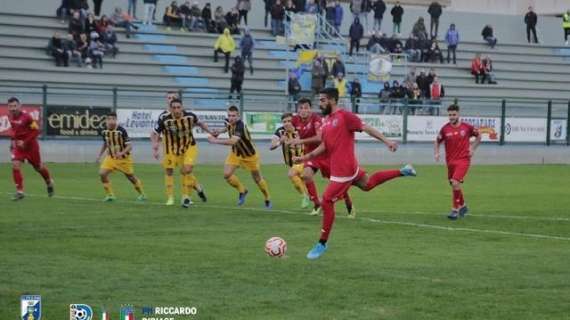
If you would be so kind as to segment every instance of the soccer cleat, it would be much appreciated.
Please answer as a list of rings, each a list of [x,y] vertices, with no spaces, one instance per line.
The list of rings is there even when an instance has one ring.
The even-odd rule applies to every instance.
[[[116,200],[116,197],[113,195],[107,195],[103,200],[103,202],[111,202]]]
[[[264,205],[266,209],[272,209],[272,202],[269,200],[265,200]]]
[[[353,205],[352,205],[349,207],[347,206],[348,215],[347,216],[348,218],[355,219],[356,217],[356,213],[357,213]]]
[[[137,196],[136,201],[141,202],[143,202],[147,200],[147,198],[145,194],[139,194],[139,196]]]
[[[317,216],[321,214],[321,207],[319,206],[315,206],[311,212],[310,215],[313,216]]]
[[[185,208],[189,208],[193,202],[192,201],[190,197],[185,197],[182,202],[182,207]]]
[[[415,176],[417,175],[416,171],[411,164],[406,164],[405,166],[400,169],[400,174],[403,176]]]
[[[203,202],[207,202],[207,198],[203,189],[201,189],[201,190],[197,192],[197,193],[199,197],[202,201]]]
[[[47,191],[48,197],[53,197],[54,193],[54,186],[53,179],[47,186]]]
[[[12,198],[12,201],[18,201],[24,199],[25,196],[23,192],[18,191],[18,192],[15,193]]]
[[[313,260],[317,259],[322,255],[324,254],[327,249],[327,245],[319,242],[308,252],[307,257],[308,259]]]
[[[464,215],[467,215],[469,211],[469,208],[465,205],[459,209],[459,216],[462,218],[466,216]]]
[[[447,215],[448,219],[453,220],[457,220],[459,215],[459,212],[456,210],[452,210],[448,216]]]
[[[248,193],[248,192],[247,188],[243,193],[239,193],[238,200],[238,206],[242,206],[245,202],[246,197]]]
[[[173,206],[175,201],[174,202],[174,197],[172,196],[168,198],[165,204],[167,206]]]
[[[311,203],[311,201],[308,195],[304,194],[302,199],[301,206],[302,209],[305,209],[309,207]]]

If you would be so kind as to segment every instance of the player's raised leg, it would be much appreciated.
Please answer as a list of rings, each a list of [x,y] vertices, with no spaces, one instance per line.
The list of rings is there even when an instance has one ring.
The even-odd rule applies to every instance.
[[[396,178],[410,176],[416,176],[417,174],[415,169],[411,165],[407,164],[401,168],[397,169],[378,171],[369,176],[370,175],[363,175],[360,179],[355,182],[355,185],[364,191],[369,191],[382,184]]]

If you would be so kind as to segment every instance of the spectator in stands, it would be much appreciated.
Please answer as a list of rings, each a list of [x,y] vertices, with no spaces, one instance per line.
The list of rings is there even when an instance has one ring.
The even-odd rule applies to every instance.
[[[353,111],[357,113],[358,113],[359,106],[358,105],[359,101],[362,96],[362,87],[360,82],[358,78],[356,78],[349,84],[350,88],[350,92],[351,100],[353,104]]]
[[[178,6],[176,1],[172,1],[170,5],[166,7],[163,20],[164,20],[165,25],[167,26],[166,30],[171,31],[173,27],[178,28],[182,28],[183,23],[183,19],[180,13],[180,11],[179,6]]]
[[[359,18],[362,11],[363,4],[363,0],[350,0],[349,3],[349,8],[353,16],[353,20],[355,20],[357,18]]]
[[[153,14],[156,8],[157,0],[143,0],[144,6],[144,17],[143,24],[150,25],[152,25],[153,21]]]
[[[243,17],[244,24],[247,26],[248,24],[248,13],[251,9],[251,1],[249,0],[237,0],[237,7],[239,14],[239,23],[237,24],[241,24],[241,21]]]
[[[82,60],[85,61],[88,57],[88,52],[89,44],[87,36],[85,33],[83,33],[78,36],[80,37],[76,37],[76,50],[80,52]]]
[[[295,12],[298,13],[303,13],[305,11],[306,5],[306,1],[304,0],[294,0],[294,5],[296,9]]]
[[[430,83],[428,78],[425,72],[425,70],[421,70],[419,75],[417,76],[416,81],[417,84],[421,92],[421,96],[424,97],[429,97],[429,89]]]
[[[439,60],[439,62],[443,64],[444,61],[442,52],[438,44],[438,41],[433,41],[431,46],[429,50],[428,49],[427,60],[424,61],[427,62],[433,63]]]
[[[93,0],[94,4],[94,12],[95,16],[100,17],[101,9],[103,0]]]
[[[335,5],[335,16],[334,25],[336,32],[340,34],[340,28],[342,24],[343,16],[343,9],[340,3],[337,1]]]
[[[452,23],[449,28],[446,34],[447,50],[447,62],[449,65],[450,61],[450,57],[452,53],[453,56],[453,64],[456,64],[456,50],[460,39],[459,34],[454,23]]]
[[[90,15],[89,13],[85,22],[85,31],[89,34],[94,31],[98,32],[97,31],[97,22],[98,22],[94,15],[90,13]]]
[[[393,34],[391,38],[387,40],[387,49],[390,53],[395,54],[400,54],[403,52],[402,48],[402,44],[400,40],[398,38],[396,34]]]
[[[392,9],[391,14],[393,18],[393,33],[398,33],[398,35],[401,31],[401,26],[402,18],[404,14],[404,10],[400,4],[400,1],[396,1],[396,3]]]
[[[438,35],[439,21],[439,19],[442,13],[442,6],[437,1],[433,1],[428,8],[428,12],[430,16],[430,35],[431,39],[436,39]]]
[[[252,53],[255,46],[255,42],[250,32],[249,28],[246,27],[244,30],[244,34],[240,41],[241,55],[244,64],[245,66],[245,61],[248,61],[250,70],[250,74],[254,73],[252,62]]]
[[[187,29],[190,31],[194,31],[200,29],[204,24],[204,22],[201,17],[201,8],[200,10],[198,1],[194,1],[190,9],[190,13],[189,17],[187,21]]]
[[[561,17],[562,19],[562,26],[564,33],[565,45],[569,45],[568,37],[570,34],[570,9],[566,12],[560,15],[555,16],[557,17]]]
[[[377,30],[370,38],[367,45],[367,50],[372,53],[376,54],[380,54],[386,52],[386,50],[382,45],[382,36],[383,36],[381,32]]]
[[[372,10],[372,0],[363,0],[362,10],[360,18],[361,24],[362,22],[367,34],[371,34],[371,31],[368,18],[369,14]]]
[[[414,25],[412,30],[412,34],[418,39],[421,41],[429,38],[428,37],[428,36],[423,17],[419,17],[415,24]]]
[[[336,77],[334,79],[334,86],[338,91],[340,99],[341,98],[346,96],[347,87],[347,83],[343,73],[341,72],[342,73],[338,73]]]
[[[109,19],[106,15],[104,15],[97,21],[96,26],[96,31],[100,34],[104,33],[111,24],[110,20]]]
[[[482,59],[482,65],[483,71],[488,80],[489,85],[490,84],[497,84],[496,79],[494,72],[491,57],[487,56]]]
[[[372,8],[374,13],[374,22],[373,27],[375,31],[381,31],[381,27],[384,14],[386,10],[386,5],[384,1],[382,0],[377,0],[372,4]]]
[[[318,6],[315,2],[314,0],[308,0],[304,11],[308,14],[318,14],[319,10]]]
[[[401,99],[405,98],[406,94],[405,89],[400,85],[399,81],[395,80],[392,83],[392,88],[390,98],[395,99]]]
[[[136,15],[137,1],[139,0],[128,0],[128,7],[127,14],[128,14],[134,18],[136,20],[138,19]]]
[[[75,35],[85,32],[85,30],[83,24],[80,19],[80,13],[79,11],[75,11],[72,16],[72,17],[69,22],[68,27],[68,33]]]
[[[379,110],[380,114],[384,113],[385,108],[387,103],[390,101],[391,91],[390,83],[386,80],[383,87],[378,94],[378,97],[380,101]]]
[[[441,97],[442,99],[445,95],[445,91],[443,85],[439,82],[439,78],[437,77],[438,76],[434,77],[433,81],[430,86],[430,98],[432,102],[437,102],[437,103],[441,102]]]
[[[264,24],[265,27],[267,27],[268,23],[268,17],[272,17],[271,16],[272,9],[275,3],[275,0],[263,0],[265,5]]]
[[[315,95],[319,94],[320,90],[324,88],[324,82],[326,78],[326,72],[320,59],[315,59],[313,63],[313,66],[311,72],[312,78],[311,82],[311,86],[313,91],[314,96]]]
[[[528,43],[531,43],[531,32],[532,32],[534,39],[534,43],[538,43],[538,40],[536,30],[536,26],[538,21],[538,17],[536,13],[534,11],[532,6],[529,6],[528,11],[524,17],[524,21],[526,25],[526,30]]]
[[[77,45],[72,34],[68,34],[66,39],[62,40],[65,53],[68,55],[67,60],[71,62],[75,59],[76,60],[79,67],[82,67],[83,61],[81,52],[77,50]]]
[[[415,83],[417,78],[416,69],[415,67],[411,67],[410,70],[406,76],[405,80],[403,80],[407,83]]]
[[[350,27],[349,32],[350,44],[349,55],[352,56],[353,52],[353,48],[356,47],[356,51],[358,54],[360,47],[360,42],[364,35],[364,29],[358,17],[357,16],[354,20],[354,21]]]
[[[118,27],[121,27],[125,29],[127,39],[128,37],[129,39],[133,32],[133,29],[138,31],[138,27],[136,26],[132,23],[133,19],[129,14],[122,12],[122,8],[116,7],[113,15],[111,18],[111,23]]]
[[[65,23],[65,21],[70,14],[69,2],[71,2],[68,0],[61,0],[61,4],[60,5],[56,11],[56,16],[60,19],[62,23]]]
[[[294,102],[298,100],[300,92],[302,91],[302,88],[300,83],[295,74],[296,73],[290,73],[288,81],[288,92],[290,99]]]
[[[332,67],[331,74],[330,74],[333,78],[337,78],[340,73],[344,74],[342,75],[346,74],[346,71],[345,66],[341,59],[341,55],[337,55],[336,59]]]
[[[421,53],[421,62],[424,62],[428,60],[429,56],[429,52],[433,43],[433,41],[429,39],[426,39],[422,40],[418,40],[418,47]]]
[[[191,16],[191,6],[189,1],[185,1],[183,4],[178,7],[176,11],[176,15],[181,18],[180,27],[180,31],[184,31],[184,27],[185,28],[189,31],[191,30],[190,26]]]
[[[411,32],[409,37],[406,41],[404,48],[404,52],[408,55],[408,58],[410,62],[420,62],[421,60],[422,53],[420,48],[419,47],[419,43],[418,41],[413,34],[412,35]]]
[[[90,35],[90,40],[91,38],[89,45],[88,54],[91,59],[93,68],[97,68],[97,64],[102,70],[103,66],[104,46],[99,40],[99,36],[96,32],[92,32]]]
[[[201,12],[201,17],[204,22],[204,24],[206,31],[210,33],[214,33],[216,32],[216,28],[215,24],[212,19],[211,3],[207,2]]]
[[[230,10],[230,11],[226,13],[226,17],[225,18],[229,29],[231,34],[239,34],[239,22],[240,18],[239,15],[239,11],[235,7]]]
[[[335,24],[336,8],[336,4],[334,0],[326,3],[326,8],[325,17],[328,24],[326,29],[327,32],[332,33],[333,30],[331,28],[335,29],[334,28]]]
[[[322,54],[319,54],[315,60],[316,61],[320,61],[321,65],[322,66],[324,70],[324,74],[322,82],[324,87],[326,87],[326,83],[328,78],[329,78],[330,72],[332,67],[330,66],[329,65],[325,58]]]
[[[231,74],[231,85],[229,99],[233,99],[232,98],[234,91],[237,93],[237,99],[241,94],[243,81],[244,81],[245,66],[240,56],[236,56],[233,64],[231,67],[232,76]]]
[[[285,15],[285,9],[282,4],[280,0],[276,0],[271,10],[271,24],[272,34],[273,36],[282,35],[283,29],[283,23]]]
[[[227,27],[227,23],[225,18],[225,14],[222,7],[218,6],[215,11],[214,14],[214,19],[216,27],[218,33],[223,33],[223,32]]]
[[[224,73],[228,73],[229,66],[229,62],[231,54],[235,49],[236,45],[234,40],[228,28],[225,28],[223,34],[219,36],[215,43],[214,48],[214,62],[218,62],[218,53],[223,53],[225,57],[225,62]]]
[[[437,78],[437,74],[434,68],[430,68],[430,69],[427,76],[428,80],[428,82],[431,86],[436,76]]]
[[[110,52],[113,58],[115,58],[116,54],[118,53],[118,49],[116,45],[118,39],[115,31],[113,27],[109,26],[102,34],[101,39],[105,49],[105,53]]]
[[[53,56],[55,60],[56,66],[63,66],[67,67],[68,65],[69,57],[65,50],[64,44],[59,33],[55,32],[50,41],[48,45],[48,52]]]
[[[290,19],[290,15],[295,14],[297,11],[297,9],[293,1],[294,0],[287,0],[285,7],[285,17],[287,22],[289,22],[291,18]]]
[[[494,48],[497,43],[497,39],[494,35],[494,31],[491,25],[486,25],[483,29],[481,34],[482,34],[483,39],[488,43],[491,48]]]
[[[481,60],[481,56],[478,52],[473,60],[472,59],[471,66],[471,73],[475,78],[475,83],[478,84],[481,76],[482,78],[483,83],[486,77],[484,73],[484,70],[483,65]]]

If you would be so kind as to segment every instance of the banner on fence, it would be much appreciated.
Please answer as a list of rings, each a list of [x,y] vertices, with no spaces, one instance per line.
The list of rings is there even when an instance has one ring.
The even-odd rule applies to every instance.
[[[559,141],[566,140],[568,130],[567,125],[567,120],[565,119],[555,119],[551,120],[551,140],[555,141]]]
[[[289,39],[289,44],[293,46],[298,45],[307,45],[311,46],[315,43],[315,38],[317,22],[317,16],[314,14],[293,14],[290,21],[291,29],[291,33]]]
[[[5,104],[0,104],[0,137],[7,137],[11,136],[11,128],[10,123],[8,118],[9,112],[8,106]],[[42,116],[41,107],[37,105],[22,105],[23,111],[30,114],[34,120],[36,120],[38,125],[41,131],[43,125],[41,119],[42,121]]]
[[[434,141],[441,128],[448,122],[447,117],[423,116],[408,116],[407,141],[415,141],[419,142],[424,141]],[[498,142],[500,138],[500,118],[488,117],[462,117],[462,121],[472,124],[474,127],[478,128],[482,136],[482,141],[493,142]]]
[[[398,115],[375,115],[359,114],[358,116],[368,125],[375,128],[384,134],[388,138],[397,140],[402,139],[403,135],[403,117]],[[362,132],[357,132],[355,136],[357,140],[373,140],[375,139]]]
[[[105,126],[106,115],[111,111],[111,108],[105,107],[64,106],[49,106],[47,110],[47,127],[46,133],[50,136],[75,136],[79,137],[90,136],[97,136],[99,133]]]
[[[512,142],[546,142],[546,129],[547,121],[546,119],[532,118],[506,118],[505,123],[505,141]]]

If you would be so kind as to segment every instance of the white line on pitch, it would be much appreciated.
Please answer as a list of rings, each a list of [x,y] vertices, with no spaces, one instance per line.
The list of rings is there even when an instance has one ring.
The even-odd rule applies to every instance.
[[[382,224],[399,225],[438,230],[493,234],[509,236],[516,236],[535,239],[544,239],[555,240],[570,241],[570,237],[565,237],[548,235],[524,233],[495,230],[457,227],[451,227],[418,223],[385,220],[363,217],[359,217],[356,219],[375,223]],[[271,211],[262,208],[234,207],[220,205],[200,204],[199,207],[235,210],[260,211],[267,212],[274,212],[300,215],[304,215],[302,212],[298,211],[275,209],[271,209]],[[57,195],[52,198],[67,200],[71,200],[97,202],[101,202],[101,200],[92,198],[69,196],[57,196]],[[143,204],[159,205],[163,207],[163,203],[148,201]],[[48,198],[44,195],[28,194],[26,196]],[[134,201],[122,201],[122,203],[131,204],[135,203],[142,204]],[[336,216],[339,218],[349,218],[344,216]],[[375,211],[367,211],[371,213]]]

